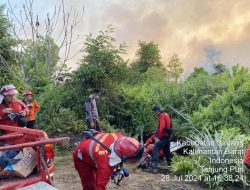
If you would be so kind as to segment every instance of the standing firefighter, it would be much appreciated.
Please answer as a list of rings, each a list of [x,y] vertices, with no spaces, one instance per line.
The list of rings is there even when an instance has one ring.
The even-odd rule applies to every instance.
[[[154,115],[156,115],[158,118],[158,126],[156,136],[157,137],[155,145],[153,149],[153,156],[152,160],[151,167],[148,171],[156,174],[157,172],[157,163],[158,165],[160,151],[163,150],[166,160],[169,166],[170,164],[171,166],[170,149],[170,145],[171,123],[170,116],[166,113],[162,111],[160,106],[159,105],[155,105],[152,110]]]
[[[0,124],[3,125],[16,126],[23,127],[27,125],[27,121],[25,117],[28,113],[28,110],[24,104],[20,101],[16,99],[16,95],[19,94],[14,85],[6,85],[1,88],[0,93],[3,98],[1,103],[0,106]]]
[[[27,117],[27,128],[29,128],[33,129],[35,124],[36,116],[36,112],[40,110],[40,106],[33,100],[33,95],[31,91],[27,91],[25,92],[24,93],[25,99],[25,103],[28,109],[29,109],[29,113]]]
[[[78,172],[81,179],[83,190],[104,190],[110,179],[114,171],[120,167],[123,162],[131,163],[135,163],[139,162],[142,156],[144,150],[143,145],[139,144],[138,140],[128,137],[126,137],[119,133],[104,133],[91,130],[87,133],[92,137],[83,140],[73,152],[73,156],[75,168]]]
[[[99,117],[96,102],[97,99],[98,101],[101,92],[99,88],[94,88],[91,93],[91,94],[87,99],[85,103],[86,113],[86,120],[85,120],[87,125],[89,129],[94,129],[98,131],[100,131],[99,122]]]

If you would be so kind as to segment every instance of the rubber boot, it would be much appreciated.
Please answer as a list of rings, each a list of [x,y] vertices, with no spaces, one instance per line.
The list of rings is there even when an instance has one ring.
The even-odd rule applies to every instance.
[[[172,159],[170,158],[166,158],[167,165],[170,166],[171,166],[172,162]]]
[[[143,170],[150,173],[157,174],[157,163],[156,162],[152,162],[150,168]]]
[[[172,162],[173,161],[167,161],[167,165],[170,166],[171,166]]]

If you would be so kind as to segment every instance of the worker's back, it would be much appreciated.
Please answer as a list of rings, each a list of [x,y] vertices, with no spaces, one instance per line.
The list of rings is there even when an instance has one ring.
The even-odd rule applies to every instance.
[[[84,162],[87,163],[93,167],[97,167],[96,168],[100,167],[99,164],[100,162],[101,164],[100,165],[106,165],[102,163],[108,163],[109,162],[109,158],[108,157],[110,153],[99,144],[90,138],[83,140],[74,151],[73,155],[74,154],[78,158]],[[109,148],[114,142],[117,138],[122,136],[122,134],[120,133],[106,133],[98,132],[94,137],[102,143]]]
[[[111,167],[109,163],[109,157],[110,153],[101,145],[92,139],[88,138],[83,140],[74,151],[73,154],[74,163],[75,167],[78,172],[81,179],[82,185],[84,190],[104,190],[115,167]],[[119,133],[104,133],[100,132],[93,136],[104,145],[109,148],[115,141],[115,140],[123,135]]]

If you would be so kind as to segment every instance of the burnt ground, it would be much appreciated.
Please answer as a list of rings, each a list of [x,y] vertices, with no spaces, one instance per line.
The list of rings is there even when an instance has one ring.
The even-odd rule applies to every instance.
[[[145,190],[203,190],[208,188],[201,187],[201,185],[197,183],[186,182],[182,181],[173,181],[178,179],[174,175],[170,175],[170,180],[165,180],[165,174],[158,174],[156,175],[144,172],[140,169],[133,168],[129,168],[130,173],[129,177],[122,181],[121,186],[117,186],[113,183],[110,182],[107,187],[108,190],[129,190],[127,189],[138,190],[142,189]],[[81,185],[80,180],[77,173],[74,168],[72,159],[70,154],[67,156],[57,157],[55,162],[56,166],[55,174],[54,179],[54,184],[58,189],[63,190],[80,190],[82,189]]]

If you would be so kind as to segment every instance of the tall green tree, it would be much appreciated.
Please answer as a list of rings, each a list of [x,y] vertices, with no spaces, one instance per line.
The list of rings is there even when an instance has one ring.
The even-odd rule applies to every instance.
[[[175,54],[170,57],[169,62],[167,66],[168,73],[168,77],[170,80],[174,80],[177,81],[183,73],[184,71],[183,64],[180,59],[178,55]]]
[[[149,68],[156,67],[163,67],[161,60],[160,50],[157,44],[152,41],[150,42],[139,41],[139,48],[136,53],[137,60],[136,58],[135,62],[131,65],[133,69],[142,73],[146,72]]]
[[[213,74],[220,74],[225,72],[226,70],[226,66],[221,63],[217,63],[219,64],[214,64],[215,73]]]
[[[120,84],[129,78],[129,72],[127,62],[120,56],[125,53],[125,44],[123,43],[117,47],[113,44],[115,44],[115,40],[112,36],[114,29],[109,25],[106,31],[100,31],[98,35],[95,37],[91,34],[87,36],[84,45],[85,48],[83,50],[84,56],[80,63],[80,67],[72,73],[72,77],[67,82],[68,89],[72,94],[65,99],[65,106],[72,105],[73,109],[81,116],[85,115],[85,110],[81,108],[83,107],[85,102],[85,98],[89,95],[91,89],[95,87],[101,88],[102,92],[102,98],[99,103],[99,110],[106,113],[100,115],[106,115],[109,111],[114,105],[116,101],[120,101],[114,96],[118,96],[120,89]],[[102,109],[105,105],[107,109]]]
[[[194,70],[188,78],[187,80],[190,80],[194,78],[198,77],[202,75],[207,76],[210,74],[206,71],[205,70],[203,67],[195,67]]]
[[[13,83],[15,81],[17,82],[15,74],[16,72],[17,66],[15,57],[16,53],[14,50],[14,46],[15,47],[17,42],[16,41],[11,35],[9,32],[10,26],[11,26],[5,14],[4,13],[5,6],[4,5],[0,5],[0,85],[1,85],[9,83]]]
[[[24,80],[27,86],[33,87],[31,89],[37,93],[38,93],[42,92],[47,85],[52,83],[53,82],[52,78],[54,74],[56,71],[56,67],[59,60],[58,50],[58,46],[55,43],[53,39],[50,39],[50,48],[48,52],[47,46],[47,42],[43,39],[39,39],[41,40],[36,41],[36,45],[35,58],[33,50],[34,52],[33,42],[30,40],[23,42],[24,49],[21,55],[20,63],[22,66],[20,70],[20,74],[21,76]],[[50,62],[49,67],[46,63],[48,53],[50,57]]]

